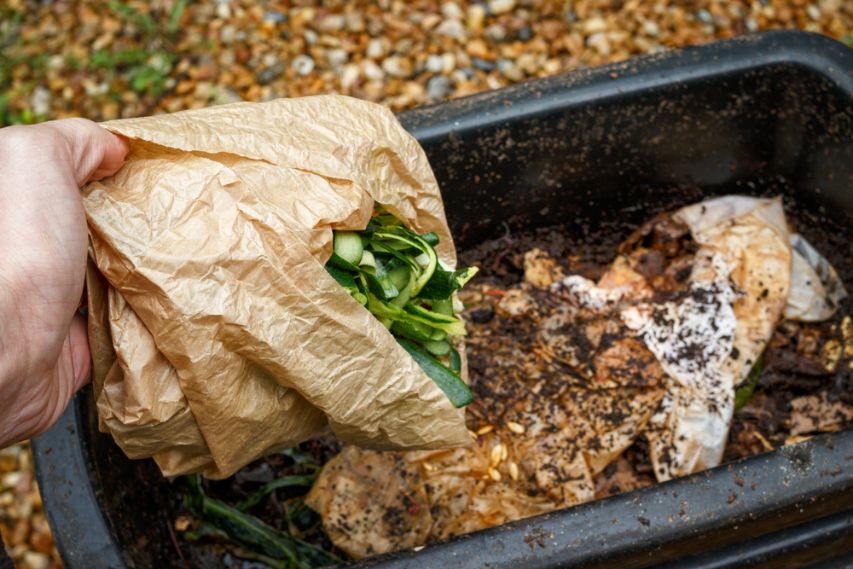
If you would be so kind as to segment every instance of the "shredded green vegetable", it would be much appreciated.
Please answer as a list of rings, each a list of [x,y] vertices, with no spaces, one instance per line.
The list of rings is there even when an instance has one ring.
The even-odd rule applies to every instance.
[[[244,503],[237,507],[231,506],[220,500],[206,496],[199,475],[187,476],[190,488],[185,497],[186,508],[204,524],[186,536],[190,539],[198,539],[207,535],[223,535],[235,543],[243,547],[242,556],[249,556],[265,563],[275,569],[311,569],[341,562],[336,556],[314,545],[268,525],[243,510],[250,506]],[[286,477],[273,482],[278,488],[290,485],[310,485],[316,475],[309,475],[300,481],[298,476]],[[288,523],[292,516],[288,507]],[[296,508],[303,507],[300,503]],[[246,502],[253,500],[254,496]]]
[[[465,336],[465,324],[453,311],[453,295],[467,283],[479,270],[475,267],[452,271],[442,266],[434,248],[440,241],[435,233],[418,234],[404,227],[400,221],[388,213],[377,211],[365,230],[359,232],[343,231],[335,232],[334,251],[326,267],[331,276],[360,303],[366,307],[392,333],[426,373],[444,392],[457,408],[472,402],[471,392],[459,376],[461,359],[448,337]]]
[[[737,412],[747,404],[753,396],[760,376],[764,368],[764,357],[762,353],[751,369],[746,379],[741,386],[736,390],[735,397],[735,406],[734,411]]]

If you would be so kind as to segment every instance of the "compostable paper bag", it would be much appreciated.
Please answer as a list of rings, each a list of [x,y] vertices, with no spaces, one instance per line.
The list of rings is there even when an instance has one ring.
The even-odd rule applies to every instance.
[[[419,232],[433,231],[440,236],[439,257],[455,267],[455,254],[437,185],[423,150],[385,107],[337,95],[241,104],[104,123],[105,128],[129,138],[130,150],[126,165],[113,177],[88,185],[83,191],[91,242],[87,279],[94,386],[101,429],[110,432],[130,458],[153,457],[166,476],[198,471],[211,478],[224,478],[254,459],[298,443],[330,427],[340,439],[371,449],[433,449],[470,445],[463,416],[372,315],[345,292],[323,269],[332,249],[332,229],[364,229],[377,202]]]

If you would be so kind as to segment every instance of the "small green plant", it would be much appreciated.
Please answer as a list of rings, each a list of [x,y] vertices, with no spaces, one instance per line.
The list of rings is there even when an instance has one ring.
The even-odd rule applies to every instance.
[[[108,96],[120,100],[117,94],[129,89],[151,100],[163,95],[169,86],[169,80],[177,60],[174,45],[180,31],[181,20],[190,0],[176,0],[168,11],[148,13],[123,0],[110,0],[106,8],[126,24],[126,28],[134,32],[132,48],[118,42],[115,47],[94,51],[87,57],[71,52],[65,56],[65,67],[70,72],[78,72],[84,69],[109,86]],[[52,56],[32,41],[23,41],[19,30],[30,18],[20,11],[7,7],[0,3],[0,127],[12,124],[28,124],[45,120],[51,117],[36,114],[29,104],[33,89],[44,82],[48,62]],[[22,76],[21,69],[28,71]]]
[[[119,73],[126,81],[129,87],[135,92],[155,98],[165,92],[169,78],[177,58],[173,49],[173,43],[180,26],[180,20],[188,4],[188,0],[177,0],[166,16],[162,18],[155,18],[151,14],[142,12],[125,2],[113,0],[107,6],[114,14],[136,28],[140,35],[138,47],[129,49],[99,50],[92,54],[89,63],[90,70],[99,70],[107,75],[107,80],[111,83],[114,76]]]
[[[22,110],[17,111],[13,108],[12,101],[21,99],[28,94],[25,89],[13,89],[13,79],[15,70],[18,66],[27,64],[27,57],[21,52],[20,28],[23,16],[20,12],[8,8],[0,7],[0,126],[25,123],[27,118],[31,123],[34,119],[31,111],[25,116]]]
[[[321,469],[309,454],[296,447],[282,451],[292,464],[287,469],[295,473],[280,477],[266,484],[239,503],[233,505],[207,494],[202,480],[197,474],[184,478],[188,486],[184,498],[185,506],[197,521],[194,527],[185,534],[186,539],[193,541],[208,539],[225,539],[236,547],[235,553],[241,557],[258,560],[275,569],[311,569],[341,562],[334,554],[313,543],[321,532],[319,515],[304,504],[303,497],[315,481]],[[281,529],[269,525],[250,512],[267,500],[276,501],[285,515]],[[285,495],[280,501],[277,493],[280,489]]]

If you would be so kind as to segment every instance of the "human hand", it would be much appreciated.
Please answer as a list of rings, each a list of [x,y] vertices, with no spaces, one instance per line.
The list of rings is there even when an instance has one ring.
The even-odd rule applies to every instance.
[[[84,119],[65,119],[32,126],[16,126],[0,129],[0,448],[45,431],[59,418],[71,398],[88,380],[91,365],[85,319],[77,313],[83,291],[88,241],[86,223],[79,187],[88,181],[111,175],[121,167],[128,149],[125,142],[92,122]]]

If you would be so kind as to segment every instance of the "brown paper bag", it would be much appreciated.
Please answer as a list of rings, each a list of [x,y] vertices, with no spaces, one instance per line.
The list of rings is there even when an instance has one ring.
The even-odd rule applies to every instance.
[[[423,151],[386,108],[337,95],[256,103],[242,103],[174,114],[108,122],[103,126],[130,139],[127,163],[116,175],[83,188],[91,242],[88,284],[94,389],[101,425],[131,458],[153,457],[166,476],[197,472],[212,478],[224,478],[254,459],[303,441],[329,427],[342,440],[372,449],[433,449],[470,445],[463,416],[372,315],[345,292],[323,269],[332,249],[332,229],[364,229],[376,201],[419,232],[433,231],[440,236],[439,257],[452,268],[456,259],[437,184]]]

